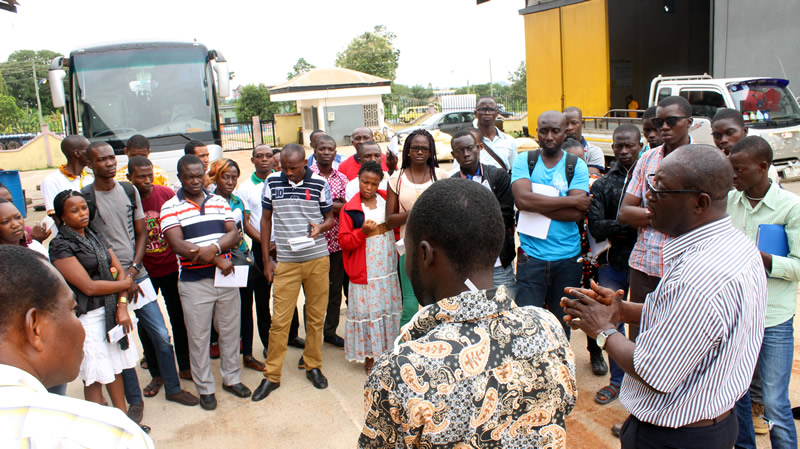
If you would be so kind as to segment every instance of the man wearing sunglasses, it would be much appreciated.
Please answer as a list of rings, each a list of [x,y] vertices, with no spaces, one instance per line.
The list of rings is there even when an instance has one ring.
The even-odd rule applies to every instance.
[[[690,143],[689,129],[692,122],[690,102],[679,96],[669,96],[659,102],[653,123],[663,139],[663,144],[643,154],[635,167],[620,207],[618,221],[623,224],[627,224],[639,230],[637,241],[629,257],[630,273],[630,301],[643,304],[647,295],[655,289],[663,273],[662,247],[672,238],[650,225],[651,212],[646,208],[647,177],[655,173],[664,158],[677,148]],[[630,325],[630,340],[635,341],[638,331],[638,324]]]
[[[622,427],[620,438],[622,449],[639,448],[730,449],[736,440],[737,420],[733,411],[736,401],[746,392],[761,349],[767,305],[767,283],[762,258],[750,239],[734,227],[725,209],[734,171],[722,153],[707,145],[686,145],[666,156],[656,172],[646,177],[648,225],[672,238],[663,247],[663,278],[644,305],[625,301],[622,292],[594,285],[591,290],[568,288],[564,291],[578,299],[562,298],[566,322],[592,336],[597,336],[597,343],[625,370],[620,396],[621,403],[631,414]],[[640,332],[635,343],[624,338],[615,327],[619,321],[641,324]]]

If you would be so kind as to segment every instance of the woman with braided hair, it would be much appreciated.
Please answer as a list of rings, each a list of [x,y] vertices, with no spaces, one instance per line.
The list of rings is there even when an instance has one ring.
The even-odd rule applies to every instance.
[[[389,180],[386,204],[386,224],[388,228],[395,228],[399,226],[399,239],[404,238],[405,226],[408,215],[416,200],[435,181],[447,178],[447,173],[439,168],[436,156],[436,148],[434,138],[427,130],[421,129],[412,132],[405,141],[403,149],[401,170],[393,175]],[[399,263],[399,269],[403,299],[403,312],[401,320],[401,326],[409,322],[420,306],[414,294],[413,289],[404,269],[405,256],[401,255]]]

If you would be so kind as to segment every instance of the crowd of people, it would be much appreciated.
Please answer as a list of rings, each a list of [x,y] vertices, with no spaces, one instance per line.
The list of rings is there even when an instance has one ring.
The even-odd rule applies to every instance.
[[[593,374],[611,378],[593,397],[601,406],[619,399],[631,416],[613,428],[624,448],[755,448],[755,433],[769,433],[773,448],[798,447],[788,390],[793,358],[793,322],[800,268],[800,198],[782,189],[772,171],[772,149],[762,137],[749,136],[739,113],[721,108],[711,121],[715,147],[695,144],[690,136],[691,106],[683,97],[668,97],[642,113],[641,126],[621,125],[613,132],[614,163],[607,169],[603,152],[584,138],[582,110],[546,111],[537,118],[538,150],[518,154],[515,140],[494,126],[499,106],[487,95],[476,104],[477,128],[457,132],[450,141],[456,167],[449,173],[438,165],[435,139],[425,129],[409,133],[399,154],[382,150],[366,127],[352,133],[355,155],[342,159],[333,138],[318,130],[311,134],[312,156],[298,143],[274,149],[262,144],[252,150],[253,175],[242,181],[238,162],[225,158],[209,163],[209,150],[202,142],[190,141],[177,165],[178,182],[170,187],[164,170],[150,162],[148,139],[136,135],[126,143],[127,167],[118,167],[111,146],[68,135],[61,144],[67,163],[42,181],[42,190],[52,225],[29,228],[0,186],[0,274],[10,281],[0,284],[0,368],[2,399],[18,419],[0,421],[5,437],[37,447],[63,437],[90,447],[152,447],[143,418],[143,396],[156,396],[163,387],[167,401],[212,410],[218,406],[210,359],[219,357],[223,391],[260,402],[280,387],[287,345],[304,349],[297,365],[316,389],[328,388],[320,346],[342,347],[346,360],[363,364],[368,377],[364,389],[365,417],[358,447],[567,447],[566,418],[578,400],[574,356],[569,344],[572,329],[585,332]],[[58,420],[72,410],[102,430],[86,436]],[[248,270],[246,286],[218,286],[215,280],[236,270]],[[81,378],[87,403],[64,397],[66,382]],[[240,381],[243,367],[263,372],[263,380],[253,391]],[[62,430],[40,435],[31,424],[15,427],[25,416]],[[152,379],[142,390],[134,366],[146,366]],[[103,385],[118,412],[103,414]],[[263,346],[263,363],[252,350],[256,328]],[[168,311],[172,340],[157,300],[159,292]],[[344,295],[347,309],[343,335],[337,334]],[[193,380],[197,395],[180,388],[180,378]],[[144,356],[141,362],[131,331],[138,330]],[[298,336],[301,314],[306,338]],[[301,287],[306,305],[297,308]],[[785,241],[783,250],[767,243]],[[41,244],[53,233],[48,250]]]

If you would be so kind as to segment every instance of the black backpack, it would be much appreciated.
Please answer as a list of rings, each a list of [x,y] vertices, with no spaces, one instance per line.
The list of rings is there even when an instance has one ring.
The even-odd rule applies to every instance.
[[[96,202],[96,195],[94,185],[93,183],[82,188],[80,192],[84,195],[89,211],[89,216],[90,224],[95,218],[97,209]],[[123,181],[117,181],[123,187],[132,207],[131,212],[131,222],[135,221],[136,200],[136,189],[131,183]]]
[[[566,158],[565,167],[565,172],[568,189],[574,176],[575,168],[579,157],[565,151]],[[529,151],[527,155],[528,159],[529,177],[531,177],[542,150],[538,149],[537,150]]]

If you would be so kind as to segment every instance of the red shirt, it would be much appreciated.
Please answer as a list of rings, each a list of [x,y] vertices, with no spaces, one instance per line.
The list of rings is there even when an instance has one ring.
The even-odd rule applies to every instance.
[[[337,170],[346,176],[347,176],[348,180],[351,180],[356,178],[361,167],[361,164],[355,160],[355,154],[339,164]],[[386,164],[385,154],[381,154],[381,167],[384,172],[388,172],[388,168]]]
[[[160,216],[162,205],[176,194],[170,188],[158,185],[153,185],[153,190],[150,196],[141,200],[148,231],[148,239],[143,263],[151,277],[162,277],[178,271],[178,262],[176,254],[170,249],[162,233]]]

